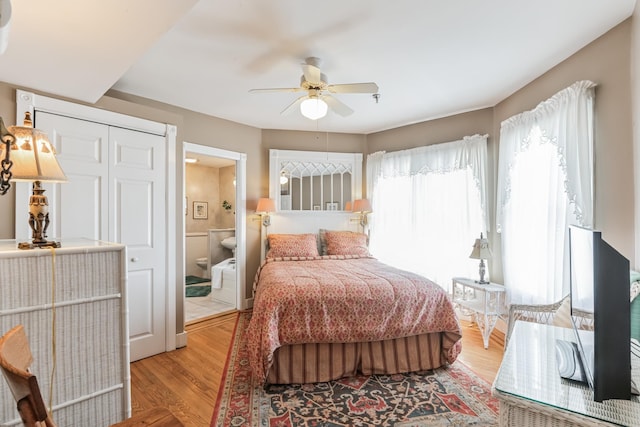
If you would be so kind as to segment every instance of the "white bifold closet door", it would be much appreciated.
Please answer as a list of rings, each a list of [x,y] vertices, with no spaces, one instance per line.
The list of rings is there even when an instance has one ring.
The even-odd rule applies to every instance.
[[[43,112],[35,112],[35,126],[46,132],[57,150],[57,157],[68,179],[67,183],[46,186],[52,220],[48,236],[62,239],[85,238],[121,243],[127,246],[127,267],[131,361],[157,354],[165,351],[165,264],[166,255],[165,216],[165,138],[161,136]]]

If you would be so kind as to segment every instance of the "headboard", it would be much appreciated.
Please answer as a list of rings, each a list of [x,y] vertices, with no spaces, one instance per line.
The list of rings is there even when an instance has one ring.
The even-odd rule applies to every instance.
[[[268,227],[262,227],[261,246],[261,261],[264,260],[266,252],[267,234],[294,234],[311,233],[318,234],[320,229],[335,230],[361,231],[359,228],[359,216],[351,212],[342,211],[334,212],[321,212],[279,212],[271,214],[271,225]]]

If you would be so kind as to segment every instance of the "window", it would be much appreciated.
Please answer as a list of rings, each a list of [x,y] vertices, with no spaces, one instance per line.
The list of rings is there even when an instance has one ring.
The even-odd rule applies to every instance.
[[[475,136],[463,140],[391,153],[374,153],[368,157],[367,165],[369,192],[373,209],[370,220],[371,232],[370,252],[381,261],[425,276],[439,284],[446,289],[450,289],[451,279],[456,276],[478,277],[478,261],[469,259],[474,241],[488,229],[485,208],[486,136]]]
[[[504,279],[510,303],[538,304],[558,301],[569,292],[568,271],[568,225],[575,224],[593,227],[593,119],[594,83],[579,82],[560,92],[534,109],[504,121],[501,128],[498,182],[497,231],[501,233]]]

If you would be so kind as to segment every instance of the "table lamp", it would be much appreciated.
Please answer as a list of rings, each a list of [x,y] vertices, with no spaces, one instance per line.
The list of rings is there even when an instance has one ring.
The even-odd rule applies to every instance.
[[[367,214],[372,212],[372,208],[370,203],[368,199],[358,199],[353,202],[352,207],[352,212],[360,214],[359,215],[360,224],[363,229],[363,234],[368,222]]]
[[[475,259],[480,259],[479,272],[480,280],[475,282],[482,284],[488,284],[489,282],[484,280],[486,269],[484,260],[492,258],[492,253],[489,244],[488,239],[484,238],[482,232],[480,238],[475,240],[472,252],[468,258]]]
[[[2,133],[2,140],[4,144],[0,144],[0,158],[2,158],[2,188],[6,185],[6,189],[0,188],[3,195],[10,185],[9,180],[33,182],[33,191],[29,201],[29,222],[32,232],[32,241],[19,243],[18,248],[23,249],[31,249],[37,247],[60,247],[60,242],[48,241],[46,232],[50,222],[48,205],[48,201],[40,182],[64,182],[68,181],[55,156],[55,149],[48,139],[45,133],[33,127],[30,112],[25,115],[24,126],[10,126],[6,129],[0,129]],[[8,136],[3,132],[8,131]]]
[[[267,198],[260,198],[257,205],[256,213],[260,215],[262,220],[263,226],[267,227],[271,225],[270,221],[270,217],[269,213],[275,211],[275,204],[274,200]]]

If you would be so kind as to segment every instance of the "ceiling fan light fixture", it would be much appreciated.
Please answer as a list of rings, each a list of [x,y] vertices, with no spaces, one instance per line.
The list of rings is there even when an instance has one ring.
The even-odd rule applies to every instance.
[[[325,101],[319,98],[315,97],[309,97],[300,104],[300,108],[302,115],[312,120],[316,120],[324,117],[327,113],[328,107]]]

